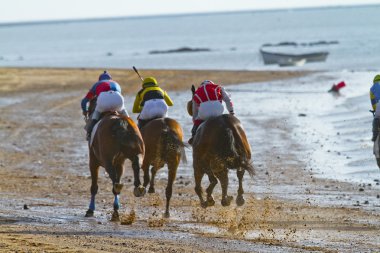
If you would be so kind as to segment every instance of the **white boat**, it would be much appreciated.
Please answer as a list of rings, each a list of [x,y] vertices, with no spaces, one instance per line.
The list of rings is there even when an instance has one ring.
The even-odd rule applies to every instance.
[[[281,66],[300,66],[308,62],[316,62],[325,61],[328,55],[328,51],[324,51],[305,53],[300,54],[286,53],[272,52],[266,51],[261,48],[260,47],[260,52],[263,58],[264,62],[264,64],[278,64]]]

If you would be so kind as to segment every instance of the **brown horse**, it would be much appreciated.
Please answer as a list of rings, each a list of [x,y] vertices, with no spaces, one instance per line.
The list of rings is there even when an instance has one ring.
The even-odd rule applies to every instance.
[[[242,181],[245,171],[248,171],[252,177],[254,173],[254,168],[250,161],[251,157],[251,149],[241,124],[239,120],[234,115],[224,114],[214,118],[210,118],[200,126],[193,140],[193,163],[195,182],[195,190],[200,200],[202,207],[211,206],[215,204],[212,194],[213,190],[219,179],[222,189],[222,196],[221,205],[228,206],[233,198],[227,194],[228,182],[228,169],[236,169],[239,182],[238,195],[235,203],[239,206],[244,204]],[[208,174],[210,184],[206,191],[207,193],[207,200],[203,200],[203,191],[201,186],[201,182],[204,174]]]
[[[97,130],[93,134],[93,140],[89,142],[89,164],[92,182],[91,187],[91,200],[88,211],[86,213],[86,217],[90,217],[94,215],[95,205],[95,196],[98,190],[98,182],[99,166],[104,167],[112,181],[113,185],[112,191],[114,195],[114,212],[112,216],[112,220],[119,220],[119,216],[118,211],[120,206],[119,199],[119,195],[123,186],[121,179],[124,168],[123,166],[126,159],[131,160],[134,173],[134,193],[137,197],[145,195],[145,189],[141,185],[139,176],[140,170],[140,164],[142,161],[144,153],[144,144],[140,133],[136,125],[131,118],[113,113],[107,113],[98,124]]]
[[[172,194],[172,189],[180,159],[186,163],[186,158],[183,140],[183,132],[181,127],[178,122],[170,118],[158,118],[149,122],[140,130],[145,144],[145,154],[142,166],[144,173],[144,188],[150,183],[148,193],[155,193],[154,182],[156,172],[166,164],[168,168],[168,181],[166,189],[166,206],[165,217],[170,217],[169,209],[169,205]],[[151,177],[150,179],[149,169],[151,165]]]

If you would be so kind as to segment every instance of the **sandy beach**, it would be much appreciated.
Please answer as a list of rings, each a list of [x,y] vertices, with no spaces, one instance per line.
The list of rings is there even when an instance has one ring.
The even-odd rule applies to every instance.
[[[95,81],[102,69],[0,68],[0,177],[0,252],[269,252],[380,252],[380,194],[375,182],[365,185],[315,177],[314,172],[301,158],[310,155],[294,134],[290,134],[295,126],[285,116],[262,112],[261,108],[252,106],[253,114],[242,114],[246,121],[247,134],[251,142],[256,175],[252,180],[247,174],[244,180],[246,204],[239,208],[234,203],[229,207],[221,207],[220,202],[220,185],[215,188],[216,206],[205,209],[201,208],[193,188],[191,149],[187,150],[189,164],[180,164],[171,204],[172,216],[168,219],[162,219],[166,181],[166,167],[161,170],[156,182],[156,193],[139,198],[133,197],[132,172],[129,161],[125,165],[124,187],[121,196],[123,219],[127,219],[132,210],[137,214],[133,225],[111,222],[112,203],[111,182],[105,173],[101,170],[95,218],[84,218],[90,199],[90,174],[88,168],[88,153],[79,101]],[[311,72],[301,71],[232,71],[150,70],[140,69],[142,76],[154,76],[162,86],[172,94],[176,109],[173,118],[179,114],[188,138],[191,125],[190,117],[181,114],[185,109],[185,100],[190,96],[189,87],[206,79],[228,86],[232,97],[238,97],[239,90],[234,94],[234,85],[247,83],[253,88],[256,82],[262,85],[274,81],[307,79]],[[140,87],[140,81],[132,69],[109,69],[110,73],[121,86],[126,97],[131,99]],[[236,198],[236,173],[230,173],[230,191]],[[269,94],[261,99],[271,99]],[[319,99],[317,93],[313,99]]]

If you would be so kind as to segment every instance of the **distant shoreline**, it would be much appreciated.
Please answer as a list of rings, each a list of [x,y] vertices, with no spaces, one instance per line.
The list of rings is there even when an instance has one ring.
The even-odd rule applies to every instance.
[[[324,6],[308,7],[286,8],[269,9],[247,10],[226,11],[206,12],[189,13],[169,14],[157,14],[147,15],[125,16],[103,17],[74,18],[65,19],[49,20],[23,21],[10,21],[0,22],[0,28],[4,27],[17,26],[41,25],[60,24],[74,23],[93,22],[102,22],[122,20],[133,19],[165,18],[170,18],[192,16],[222,15],[230,14],[253,13],[263,13],[285,11],[290,11],[321,10],[327,9],[350,8],[363,8],[375,6],[380,6],[379,2],[374,4],[363,4]]]
[[[0,92],[4,93],[23,92],[33,92],[60,88],[66,91],[75,90],[88,90],[92,84],[96,82],[99,75],[105,69],[97,68],[28,68],[0,67]],[[223,70],[185,70],[153,69],[139,69],[140,74],[144,77],[151,76],[156,78],[161,87],[169,91],[181,91],[189,89],[192,84],[198,85],[204,80],[211,80],[219,84],[228,85],[247,83],[264,82],[295,78],[307,75],[315,72],[309,71],[245,71]],[[141,81],[132,69],[119,69],[113,68],[108,70],[115,81],[119,82],[125,93],[133,94],[141,88]]]

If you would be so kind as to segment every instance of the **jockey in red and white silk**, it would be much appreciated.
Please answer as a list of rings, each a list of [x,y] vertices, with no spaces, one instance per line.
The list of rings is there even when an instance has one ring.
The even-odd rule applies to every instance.
[[[215,117],[223,114],[224,108],[222,102],[223,100],[226,104],[227,109],[230,114],[234,114],[233,104],[229,95],[222,86],[220,86],[208,80],[204,80],[201,84],[199,88],[195,91],[192,102],[193,121],[194,125],[192,131],[192,137],[194,136],[199,125],[204,121],[211,117]],[[189,142],[192,142],[192,138],[191,138]]]
[[[232,115],[234,111],[233,104],[230,98],[230,95],[226,92],[224,88],[220,86],[213,83],[212,81],[206,80],[200,86],[196,91],[193,97],[193,121],[194,125],[200,125],[204,121],[211,117],[219,116],[219,115],[223,114],[224,108],[222,104],[223,100],[226,104],[227,109]]]

